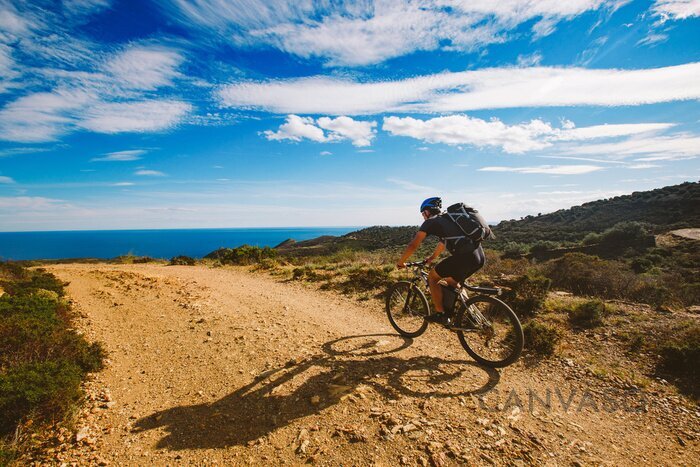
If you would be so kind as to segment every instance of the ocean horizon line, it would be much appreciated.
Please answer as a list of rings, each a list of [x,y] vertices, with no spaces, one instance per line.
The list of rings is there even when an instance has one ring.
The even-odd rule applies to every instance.
[[[363,226],[341,225],[337,226],[333,225],[322,225],[320,226],[290,226],[268,227],[205,227],[161,228],[130,228],[108,229],[68,229],[46,230],[16,230],[0,231],[0,234],[35,233],[88,232],[138,232],[161,231],[185,231],[198,230],[205,231],[228,230],[293,230],[316,229],[363,229],[373,226],[367,225]],[[400,225],[387,225],[386,226],[393,227],[397,227]]]

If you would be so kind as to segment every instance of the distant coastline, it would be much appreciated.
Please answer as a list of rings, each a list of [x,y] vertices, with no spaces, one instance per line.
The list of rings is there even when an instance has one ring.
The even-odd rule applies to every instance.
[[[0,260],[25,260],[79,258],[90,258],[107,259],[128,254],[158,258],[170,258],[177,255],[185,255],[199,258],[220,247],[235,247],[245,244],[263,247],[268,246],[273,247],[290,238],[299,241],[311,239],[326,235],[343,235],[362,227],[280,227],[274,228],[153,229],[125,230],[57,231],[17,232],[0,232]]]

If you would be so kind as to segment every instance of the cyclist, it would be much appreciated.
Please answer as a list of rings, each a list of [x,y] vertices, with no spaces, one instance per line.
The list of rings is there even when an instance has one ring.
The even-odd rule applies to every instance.
[[[480,243],[476,243],[467,238],[460,242],[460,248],[454,252],[454,242],[447,242],[445,238],[464,236],[457,224],[445,216],[441,216],[442,200],[438,197],[432,197],[423,201],[419,208],[424,221],[414,238],[408,245],[397,263],[397,268],[405,268],[405,263],[418,248],[428,235],[436,235],[440,240],[434,252],[425,261],[430,265],[445,249],[447,243],[449,247],[450,256],[439,263],[429,273],[428,280],[435,313],[427,317],[427,320],[444,324],[450,324],[450,313],[445,313],[443,302],[443,292],[439,282],[443,279],[450,287],[455,287],[484,266],[485,262],[485,256]]]

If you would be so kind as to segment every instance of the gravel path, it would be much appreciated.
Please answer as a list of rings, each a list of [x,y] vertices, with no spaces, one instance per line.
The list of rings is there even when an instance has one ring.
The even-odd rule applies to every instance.
[[[71,264],[48,266],[49,270],[70,284],[67,290],[80,317],[77,326],[91,338],[103,341],[110,354],[108,367],[87,384],[90,398],[73,436],[57,449],[53,461],[94,465],[261,464],[380,465],[529,465],[629,465],[634,464],[697,465],[700,414],[682,398],[649,387],[639,394],[633,388],[600,386],[572,361],[556,358],[544,363],[522,361],[499,372],[480,368],[469,359],[452,333],[434,328],[413,342],[400,339],[392,330],[377,301],[362,302],[240,268],[216,268],[176,266]],[[550,408],[544,406],[549,393]]]

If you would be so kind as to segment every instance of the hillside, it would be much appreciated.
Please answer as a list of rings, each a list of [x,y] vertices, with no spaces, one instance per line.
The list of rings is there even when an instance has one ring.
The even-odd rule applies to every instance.
[[[647,223],[654,234],[676,229],[695,227],[700,225],[700,183],[683,183],[683,184],[595,201],[567,209],[562,209],[552,213],[534,216],[527,216],[519,220],[501,221],[494,230],[498,236],[497,245],[507,242],[533,243],[539,240],[562,242],[576,242],[582,240],[590,232],[600,233],[618,223],[633,221]]]
[[[621,222],[635,221],[648,224],[654,234],[676,229],[697,227],[700,223],[700,182],[683,184],[595,201],[551,213],[500,222],[494,229],[497,239],[488,243],[490,247],[499,249],[510,242],[531,244],[541,240],[568,243],[578,242],[591,232],[600,233]],[[357,250],[372,250],[404,246],[409,242],[417,230],[417,226],[390,227],[386,226],[373,226],[338,237],[326,236],[300,242],[286,241],[276,248],[284,254],[297,255],[330,254],[344,249]]]

